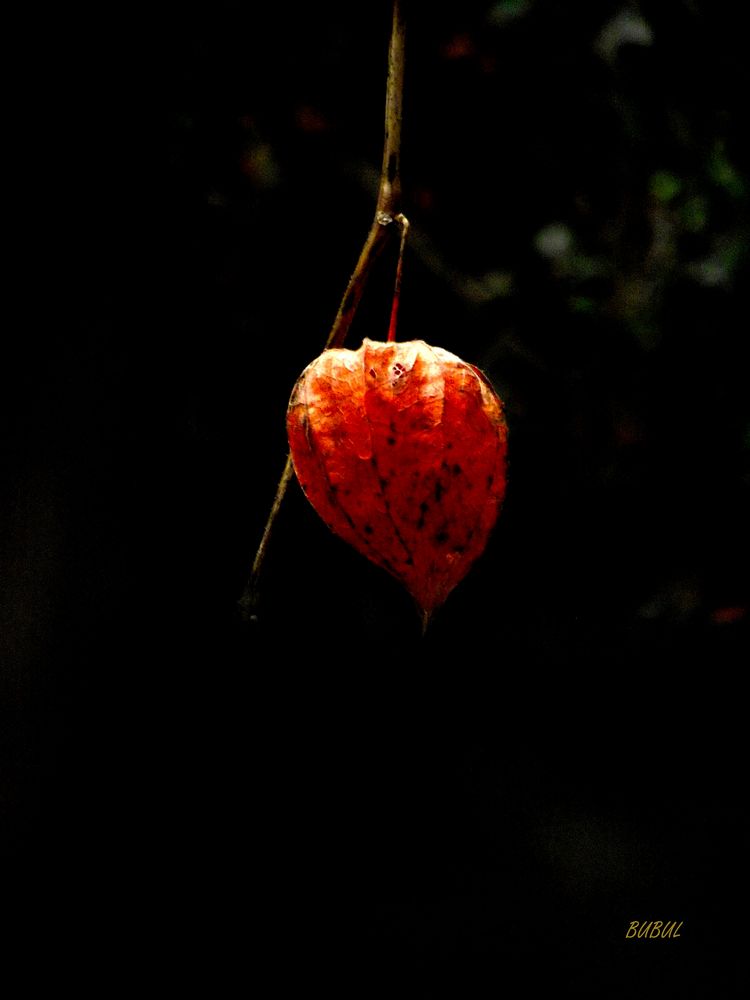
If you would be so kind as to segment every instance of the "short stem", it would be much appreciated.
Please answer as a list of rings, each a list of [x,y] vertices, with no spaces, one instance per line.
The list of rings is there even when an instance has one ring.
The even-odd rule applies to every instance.
[[[403,262],[404,252],[409,226],[408,219],[402,214],[395,216],[395,221],[398,222],[401,228],[401,235],[394,287],[394,291],[390,319],[388,337],[389,342],[395,341],[402,280]]]

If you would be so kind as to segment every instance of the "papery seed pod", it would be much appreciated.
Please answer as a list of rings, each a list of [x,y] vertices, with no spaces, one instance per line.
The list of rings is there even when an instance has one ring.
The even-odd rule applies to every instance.
[[[500,509],[506,486],[507,429],[501,402],[480,371],[449,352],[422,342],[375,342],[365,339],[359,350],[333,349],[325,351],[304,370],[292,392],[287,415],[287,429],[295,473],[306,496],[330,529],[403,583],[421,607],[425,620],[447,597],[483,551]]]

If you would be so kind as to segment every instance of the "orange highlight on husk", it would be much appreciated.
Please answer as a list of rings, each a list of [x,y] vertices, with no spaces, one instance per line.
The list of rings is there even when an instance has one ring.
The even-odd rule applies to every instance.
[[[287,428],[295,473],[306,496],[331,530],[402,582],[422,609],[424,622],[443,602],[483,551],[498,516],[506,488],[507,427],[501,402],[482,372],[453,354],[422,342],[375,342],[365,339],[359,350],[327,349],[303,371],[292,392],[287,415]]]

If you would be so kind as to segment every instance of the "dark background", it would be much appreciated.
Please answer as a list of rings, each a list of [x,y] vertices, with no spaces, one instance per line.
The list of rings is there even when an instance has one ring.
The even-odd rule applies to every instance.
[[[414,226],[406,261],[399,336],[437,344],[484,368],[505,401],[510,428],[510,477],[506,505],[488,550],[421,639],[413,603],[397,584],[330,535],[295,487],[287,498],[266,563],[258,621],[244,626],[235,608],[285,460],[284,409],[296,376],[320,350],[371,219],[381,152],[388,4],[263,6],[225,2],[147,12],[64,10],[27,31],[19,148],[23,186],[11,193],[22,223],[11,250],[21,304],[11,327],[21,363],[3,366],[1,796],[4,957],[23,956],[26,970],[106,985],[140,979],[212,989],[273,975],[281,990],[319,982],[331,993],[358,997],[383,976],[381,995],[495,996],[515,984],[593,996],[727,996],[746,986],[745,807],[742,672],[747,662],[750,413],[741,351],[748,326],[746,60],[736,9],[703,2],[562,4],[537,0],[417,6],[410,17],[403,158],[404,207]],[[386,255],[368,290],[349,342],[385,336],[392,257]],[[631,920],[684,921],[681,940],[624,940]]]

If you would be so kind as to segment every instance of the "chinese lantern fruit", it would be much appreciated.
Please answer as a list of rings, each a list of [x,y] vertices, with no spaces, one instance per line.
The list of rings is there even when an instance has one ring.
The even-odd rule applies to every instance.
[[[424,620],[441,605],[483,551],[500,509],[506,486],[506,427],[502,404],[484,376],[476,368],[448,352],[422,342],[375,342],[365,339],[359,350],[327,349],[305,369],[294,387],[288,408],[287,428],[295,473],[306,496],[331,530],[402,582],[422,609]]]

